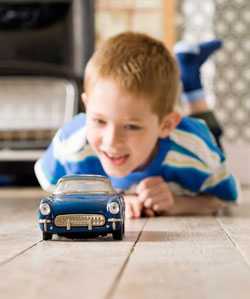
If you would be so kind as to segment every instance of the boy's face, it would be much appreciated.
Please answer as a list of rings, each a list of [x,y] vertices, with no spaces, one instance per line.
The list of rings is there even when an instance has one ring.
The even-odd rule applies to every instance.
[[[86,126],[87,130],[87,138],[91,146],[99,158],[106,173],[110,176],[122,177],[146,165],[151,158],[157,143],[158,137],[164,137],[170,133],[171,129],[164,129],[162,124],[160,124],[158,116],[152,112],[149,104],[144,98],[135,98],[134,96],[124,93],[122,89],[111,79],[99,79],[91,89],[87,95],[83,93],[83,100],[86,106],[87,122]]]

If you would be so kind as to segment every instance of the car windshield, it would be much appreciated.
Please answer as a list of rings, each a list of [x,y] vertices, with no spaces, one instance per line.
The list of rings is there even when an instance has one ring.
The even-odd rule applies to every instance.
[[[54,194],[66,194],[75,193],[94,194],[112,194],[115,192],[110,183],[104,180],[87,180],[89,179],[83,180],[75,180],[71,179],[73,180],[68,180],[62,181],[58,184],[54,192]]]

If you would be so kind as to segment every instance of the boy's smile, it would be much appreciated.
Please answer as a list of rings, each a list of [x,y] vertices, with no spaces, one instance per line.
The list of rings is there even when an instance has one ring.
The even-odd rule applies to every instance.
[[[129,154],[125,155],[123,155],[115,156],[111,154],[111,155],[105,152],[103,152],[107,159],[109,159],[112,164],[113,162],[113,164],[118,166],[124,164],[129,157]]]
[[[91,88],[88,93],[83,95],[83,100],[86,106],[87,122],[86,126],[87,130],[87,137],[91,146],[99,158],[105,171],[108,175],[120,177],[125,176],[132,172],[145,166],[151,158],[157,143],[158,139],[161,135],[163,130],[161,127],[158,116],[152,112],[151,107],[147,99],[131,95],[123,91],[115,81],[110,79],[99,79]]]

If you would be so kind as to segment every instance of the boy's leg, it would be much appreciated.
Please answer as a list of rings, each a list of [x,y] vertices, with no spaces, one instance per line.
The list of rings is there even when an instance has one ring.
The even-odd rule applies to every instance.
[[[175,48],[175,52],[176,56],[179,66],[181,75],[181,79],[183,87],[182,100],[186,102],[190,108],[190,112],[191,116],[203,119],[207,124],[214,136],[218,145],[222,150],[220,139],[222,135],[222,131],[221,127],[216,118],[213,112],[209,108],[205,96],[205,94],[201,80],[201,74],[200,70],[203,63],[217,50],[222,47],[222,42],[219,40],[213,40],[211,41],[205,42],[198,44],[189,44],[184,42],[180,42],[176,44]]]

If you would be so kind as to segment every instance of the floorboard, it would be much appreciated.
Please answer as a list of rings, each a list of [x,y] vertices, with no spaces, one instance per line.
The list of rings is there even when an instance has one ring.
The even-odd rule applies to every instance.
[[[236,208],[232,210],[228,217],[220,217],[218,220],[224,230],[234,245],[239,251],[242,255],[246,262],[250,266],[250,189],[244,191],[244,195],[241,204]]]
[[[141,219],[127,224],[128,228],[124,242],[115,241],[110,237],[105,238],[82,240],[72,240],[64,238],[55,238],[54,240],[46,242],[41,241],[41,234],[36,222],[36,212],[38,205],[40,199],[44,194],[38,190],[33,190],[1,190],[0,195],[0,204],[2,216],[0,222],[0,277],[5,278],[0,280],[0,289],[1,299],[44,298],[51,298],[55,297],[66,298],[71,298],[72,294],[79,294],[85,298],[107,298],[109,292],[127,261],[142,229],[147,219]]]
[[[68,298],[75,294],[87,299],[136,298],[178,298],[249,299],[250,288],[250,190],[244,190],[242,204],[228,211],[227,215],[222,215],[218,217],[163,217],[126,221],[126,238],[121,242],[113,241],[111,237],[83,240],[71,240],[63,238],[56,238],[51,241],[41,241],[41,233],[36,222],[36,213],[39,201],[45,193],[38,189],[0,189],[0,289],[1,299],[24,299],[54,297]]]
[[[216,298],[220,299],[225,298],[249,298],[250,284],[250,271],[249,267],[238,250],[231,241],[218,222],[216,218],[209,217],[199,218],[181,218],[161,218],[149,220],[147,224],[125,270],[121,280],[112,294],[112,298],[198,298]]]

